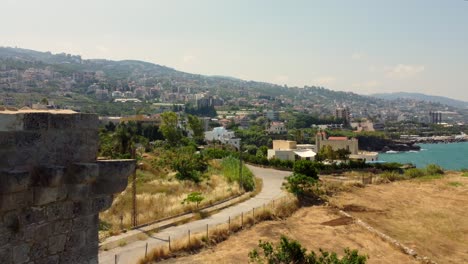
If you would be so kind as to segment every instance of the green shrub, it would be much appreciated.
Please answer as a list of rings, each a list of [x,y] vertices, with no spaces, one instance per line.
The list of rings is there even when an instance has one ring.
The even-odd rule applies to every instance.
[[[442,168],[438,165],[434,164],[430,164],[426,166],[426,171],[427,175],[439,175],[444,174],[444,172]]]
[[[293,167],[293,172],[296,174],[301,174],[310,177],[314,179],[318,179],[318,174],[313,162],[312,161],[304,160],[297,160],[299,161],[295,161]]]
[[[365,264],[368,257],[365,255],[360,255],[357,250],[351,250],[347,248],[344,251],[345,255],[340,259],[335,252],[330,253],[319,249],[320,255],[316,254],[313,250],[307,253],[307,249],[302,246],[298,241],[290,240],[286,236],[281,236],[280,244],[275,246],[270,242],[265,242],[259,241],[259,248],[263,251],[260,253],[255,249],[248,254],[250,261],[256,263],[285,264],[293,263],[302,264]]]
[[[244,190],[249,191],[253,191],[255,188],[255,182],[253,173],[244,165],[242,167],[242,178],[240,177],[239,170],[239,159],[234,157],[230,156],[223,159],[221,163],[222,168],[224,177],[226,177],[229,182],[237,182],[243,186]]]
[[[426,171],[422,169],[414,168],[410,168],[412,169],[407,169],[405,172],[405,176],[407,176],[409,178],[417,178],[422,177],[426,175]]]
[[[394,181],[396,181],[405,179],[404,175],[401,174],[397,172],[393,171],[384,171],[380,176],[384,179],[386,179],[393,182]]]
[[[294,172],[292,175],[287,177],[287,180],[286,189],[290,192],[296,195],[301,195],[310,190],[313,186],[317,184],[317,178],[312,177],[302,174]]]
[[[192,151],[187,148],[182,148],[177,151],[178,156],[175,156],[171,162],[171,167],[176,173],[176,178],[179,180],[189,180],[199,183],[202,179],[202,173],[205,172],[208,166],[204,159],[200,155],[196,154]]]

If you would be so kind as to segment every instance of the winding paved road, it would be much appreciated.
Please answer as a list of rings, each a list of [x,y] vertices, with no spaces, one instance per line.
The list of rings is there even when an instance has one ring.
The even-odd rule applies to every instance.
[[[191,222],[177,226],[170,227],[152,235],[151,237],[143,241],[137,241],[124,246],[115,248],[107,251],[103,251],[99,253],[99,263],[106,264],[115,264],[115,255],[118,255],[118,264],[128,264],[135,263],[144,256],[146,243],[148,243],[148,251],[158,246],[167,244],[167,240],[169,236],[174,240],[186,236],[189,229],[194,234],[206,230],[206,225],[215,226],[219,224],[226,223],[228,218],[232,218],[241,215],[241,213],[250,211],[254,208],[262,206],[267,203],[278,198],[286,194],[281,189],[284,178],[290,174],[289,172],[257,167],[247,165],[254,175],[263,180],[263,187],[260,193],[254,197],[228,208],[224,209],[217,213],[207,218]]]

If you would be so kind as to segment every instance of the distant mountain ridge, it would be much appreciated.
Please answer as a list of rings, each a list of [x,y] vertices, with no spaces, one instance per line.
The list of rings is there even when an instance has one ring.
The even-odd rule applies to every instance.
[[[424,116],[431,111],[440,110],[461,111],[461,115],[468,117],[468,109],[466,102],[458,103],[463,107],[455,107],[442,103],[438,100],[427,100],[419,98],[416,104],[405,96],[395,96],[396,100],[387,100],[374,96],[362,95],[351,92],[336,91],[317,86],[291,87],[264,82],[249,80],[243,80],[235,77],[215,75],[211,76],[184,72],[168,67],[149,62],[134,60],[82,59],[81,55],[75,55],[63,53],[54,54],[50,52],[43,52],[20,48],[0,47],[0,99],[5,95],[15,95],[20,103],[25,93],[33,92],[34,100],[39,100],[45,97],[50,97],[57,101],[67,101],[66,106],[74,106],[83,107],[100,105],[94,90],[90,88],[95,84],[109,92],[116,91],[133,91],[141,87],[156,87],[160,83],[162,88],[159,93],[171,94],[188,93],[192,94],[208,92],[212,95],[222,97],[229,105],[248,107],[251,100],[257,100],[256,103],[265,104],[256,99],[269,100],[268,107],[274,109],[281,109],[284,105],[295,111],[301,111],[324,117],[335,115],[336,107],[347,106],[352,112],[355,117],[373,118],[379,120],[386,116],[393,118],[401,113],[411,110],[413,115]],[[44,70],[55,73],[50,81],[47,77],[41,77],[44,73],[38,71],[39,77],[34,77],[37,70]],[[22,76],[26,72],[31,70],[28,78],[36,79],[23,81]],[[66,99],[63,91],[67,91]],[[174,100],[185,101],[179,98]]]
[[[399,92],[394,93],[382,93],[374,94],[370,95],[377,98],[389,100],[402,99],[409,99],[422,101],[433,102],[447,105],[459,108],[468,108],[468,102],[464,101],[441,96],[427,95],[428,94],[419,93]]]

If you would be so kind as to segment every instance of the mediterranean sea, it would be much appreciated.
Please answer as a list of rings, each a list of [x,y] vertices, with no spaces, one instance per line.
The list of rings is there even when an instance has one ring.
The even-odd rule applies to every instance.
[[[392,153],[383,153],[379,154],[379,160],[388,162],[411,163],[420,168],[424,167],[429,164],[437,164],[447,170],[453,170],[468,169],[468,142],[464,142],[460,143],[456,143],[424,144],[417,144],[421,147],[421,151],[413,152],[415,151]]]

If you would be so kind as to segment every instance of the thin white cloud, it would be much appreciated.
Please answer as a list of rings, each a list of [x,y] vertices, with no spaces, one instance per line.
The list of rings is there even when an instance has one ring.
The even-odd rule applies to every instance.
[[[282,85],[287,83],[289,79],[290,78],[286,75],[277,75],[276,77],[275,75],[274,82]]]
[[[313,81],[315,84],[324,86],[329,85],[335,82],[336,80],[336,78],[332,76],[323,76],[315,79]]]
[[[355,88],[374,88],[380,85],[380,83],[374,80],[373,80],[365,82],[357,83],[352,84],[352,87]]]
[[[96,46],[97,51],[99,51],[101,53],[108,53],[109,51],[109,49],[107,47],[103,46]]]
[[[405,78],[414,76],[425,71],[425,66],[423,65],[415,65],[399,64],[393,67],[387,67],[385,73],[386,71],[386,76],[392,78]]]
[[[196,61],[196,56],[192,55],[186,55],[182,57],[183,64],[184,63],[190,63],[194,61],[195,59]]]
[[[365,55],[364,53],[356,52],[352,54],[351,57],[353,60],[358,60],[362,59]]]

